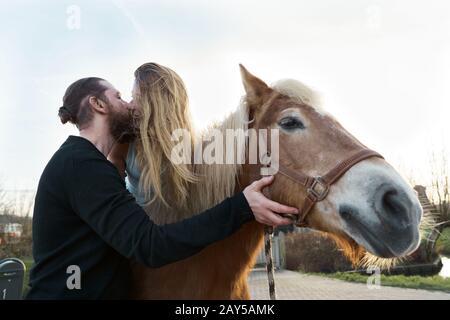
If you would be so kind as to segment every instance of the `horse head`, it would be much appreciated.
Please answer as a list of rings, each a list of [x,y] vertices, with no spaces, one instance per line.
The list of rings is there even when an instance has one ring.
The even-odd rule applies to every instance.
[[[307,226],[330,234],[344,250],[348,257],[356,264],[368,252],[378,257],[385,258],[401,257],[410,254],[418,247],[420,239],[419,228],[422,215],[422,208],[414,191],[395,169],[384,158],[370,157],[353,165],[329,188],[327,196],[315,204],[305,219]],[[287,168],[292,172],[297,171],[312,177],[321,176],[328,172],[350,156],[366,147],[352,135],[330,114],[321,105],[320,100],[315,92],[297,80],[281,80],[271,87],[241,66],[241,74],[246,93],[245,100],[252,129],[278,129],[279,137],[279,165]],[[305,188],[288,177],[278,174],[270,188],[271,197],[276,201],[301,208],[307,196]],[[249,165],[244,172],[253,173],[257,168]]]

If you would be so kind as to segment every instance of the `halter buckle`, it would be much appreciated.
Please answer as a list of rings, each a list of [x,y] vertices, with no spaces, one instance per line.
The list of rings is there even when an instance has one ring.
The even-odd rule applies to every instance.
[[[319,201],[323,200],[327,195],[329,190],[329,185],[324,182],[321,177],[314,177],[314,179],[312,185],[307,189],[308,195],[312,201],[316,202]]]

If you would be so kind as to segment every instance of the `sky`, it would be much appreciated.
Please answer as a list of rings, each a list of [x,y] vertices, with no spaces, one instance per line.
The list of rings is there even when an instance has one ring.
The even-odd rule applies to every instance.
[[[72,82],[85,76],[98,76],[108,80],[121,91],[125,99],[130,99],[134,69],[146,62],[157,62],[173,69],[183,78],[188,89],[192,116],[197,127],[201,128],[235,110],[243,93],[238,64],[242,63],[251,72],[270,84],[284,78],[294,78],[310,86],[321,94],[325,109],[335,116],[350,132],[369,147],[379,152],[403,174],[422,184],[428,184],[430,153],[449,150],[450,88],[450,2],[442,0],[419,1],[373,0],[290,0],[228,0],[202,1],[198,0],[106,1],[18,1],[0,6],[0,154],[0,185],[9,190],[36,189],[42,171],[53,154],[69,135],[78,133],[74,126],[61,124],[57,115],[65,89]]]

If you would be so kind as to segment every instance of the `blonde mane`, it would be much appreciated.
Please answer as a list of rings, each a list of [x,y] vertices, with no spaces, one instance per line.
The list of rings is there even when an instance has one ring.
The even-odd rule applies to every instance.
[[[198,181],[191,184],[188,193],[189,200],[185,207],[179,208],[168,208],[158,200],[148,206],[146,211],[149,215],[156,223],[161,224],[175,222],[194,215],[214,206],[235,193],[236,188],[237,178],[240,174],[242,165],[244,159],[239,159],[232,164],[193,164],[192,169]],[[211,137],[213,130],[219,130],[225,138],[227,129],[234,129],[247,130],[248,126],[248,109],[245,99],[242,99],[240,104],[237,110],[228,115],[223,122],[216,122],[210,125],[197,136],[195,140],[196,147],[201,143],[203,151],[208,144],[213,142],[208,140]],[[238,154],[245,155],[245,142],[240,144],[237,138],[234,145],[234,155]],[[224,154],[226,153],[225,144],[224,145]],[[171,190],[165,190],[167,193]]]
[[[236,159],[233,164],[203,164],[194,166],[194,172],[200,178],[200,182],[193,185],[193,191],[191,195],[194,197],[192,203],[194,206],[193,210],[204,210],[222,201],[227,197],[231,196],[235,193],[237,178],[240,175],[242,164],[246,159]],[[203,148],[211,142],[205,143],[203,140],[210,137],[213,130],[219,130],[225,138],[227,129],[238,130],[247,130],[248,126],[248,108],[243,98],[237,110],[229,115],[223,122],[213,124],[203,131],[197,139],[197,144],[203,144]],[[235,139],[234,148],[234,155],[240,154],[245,157],[245,143],[239,143],[238,139]],[[224,143],[224,153],[229,152]]]
[[[315,108],[318,112],[323,112],[325,111],[322,107],[321,99],[319,94],[309,87],[301,82],[297,80],[293,79],[284,79],[278,81],[271,86],[274,90],[278,92],[291,98],[299,103],[305,104]]]

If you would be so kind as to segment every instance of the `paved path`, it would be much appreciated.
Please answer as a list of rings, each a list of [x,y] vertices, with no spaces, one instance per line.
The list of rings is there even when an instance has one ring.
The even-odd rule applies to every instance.
[[[389,287],[382,286],[378,289],[369,289],[367,285],[362,283],[352,283],[339,280],[303,274],[296,272],[285,270],[275,271],[275,278],[277,298],[281,300],[300,300],[304,299],[321,300],[329,299],[338,300],[378,300],[395,299],[418,300],[450,300],[450,294],[445,292]],[[249,277],[250,295],[253,300],[260,300],[269,299],[267,277],[265,269],[254,269]]]

